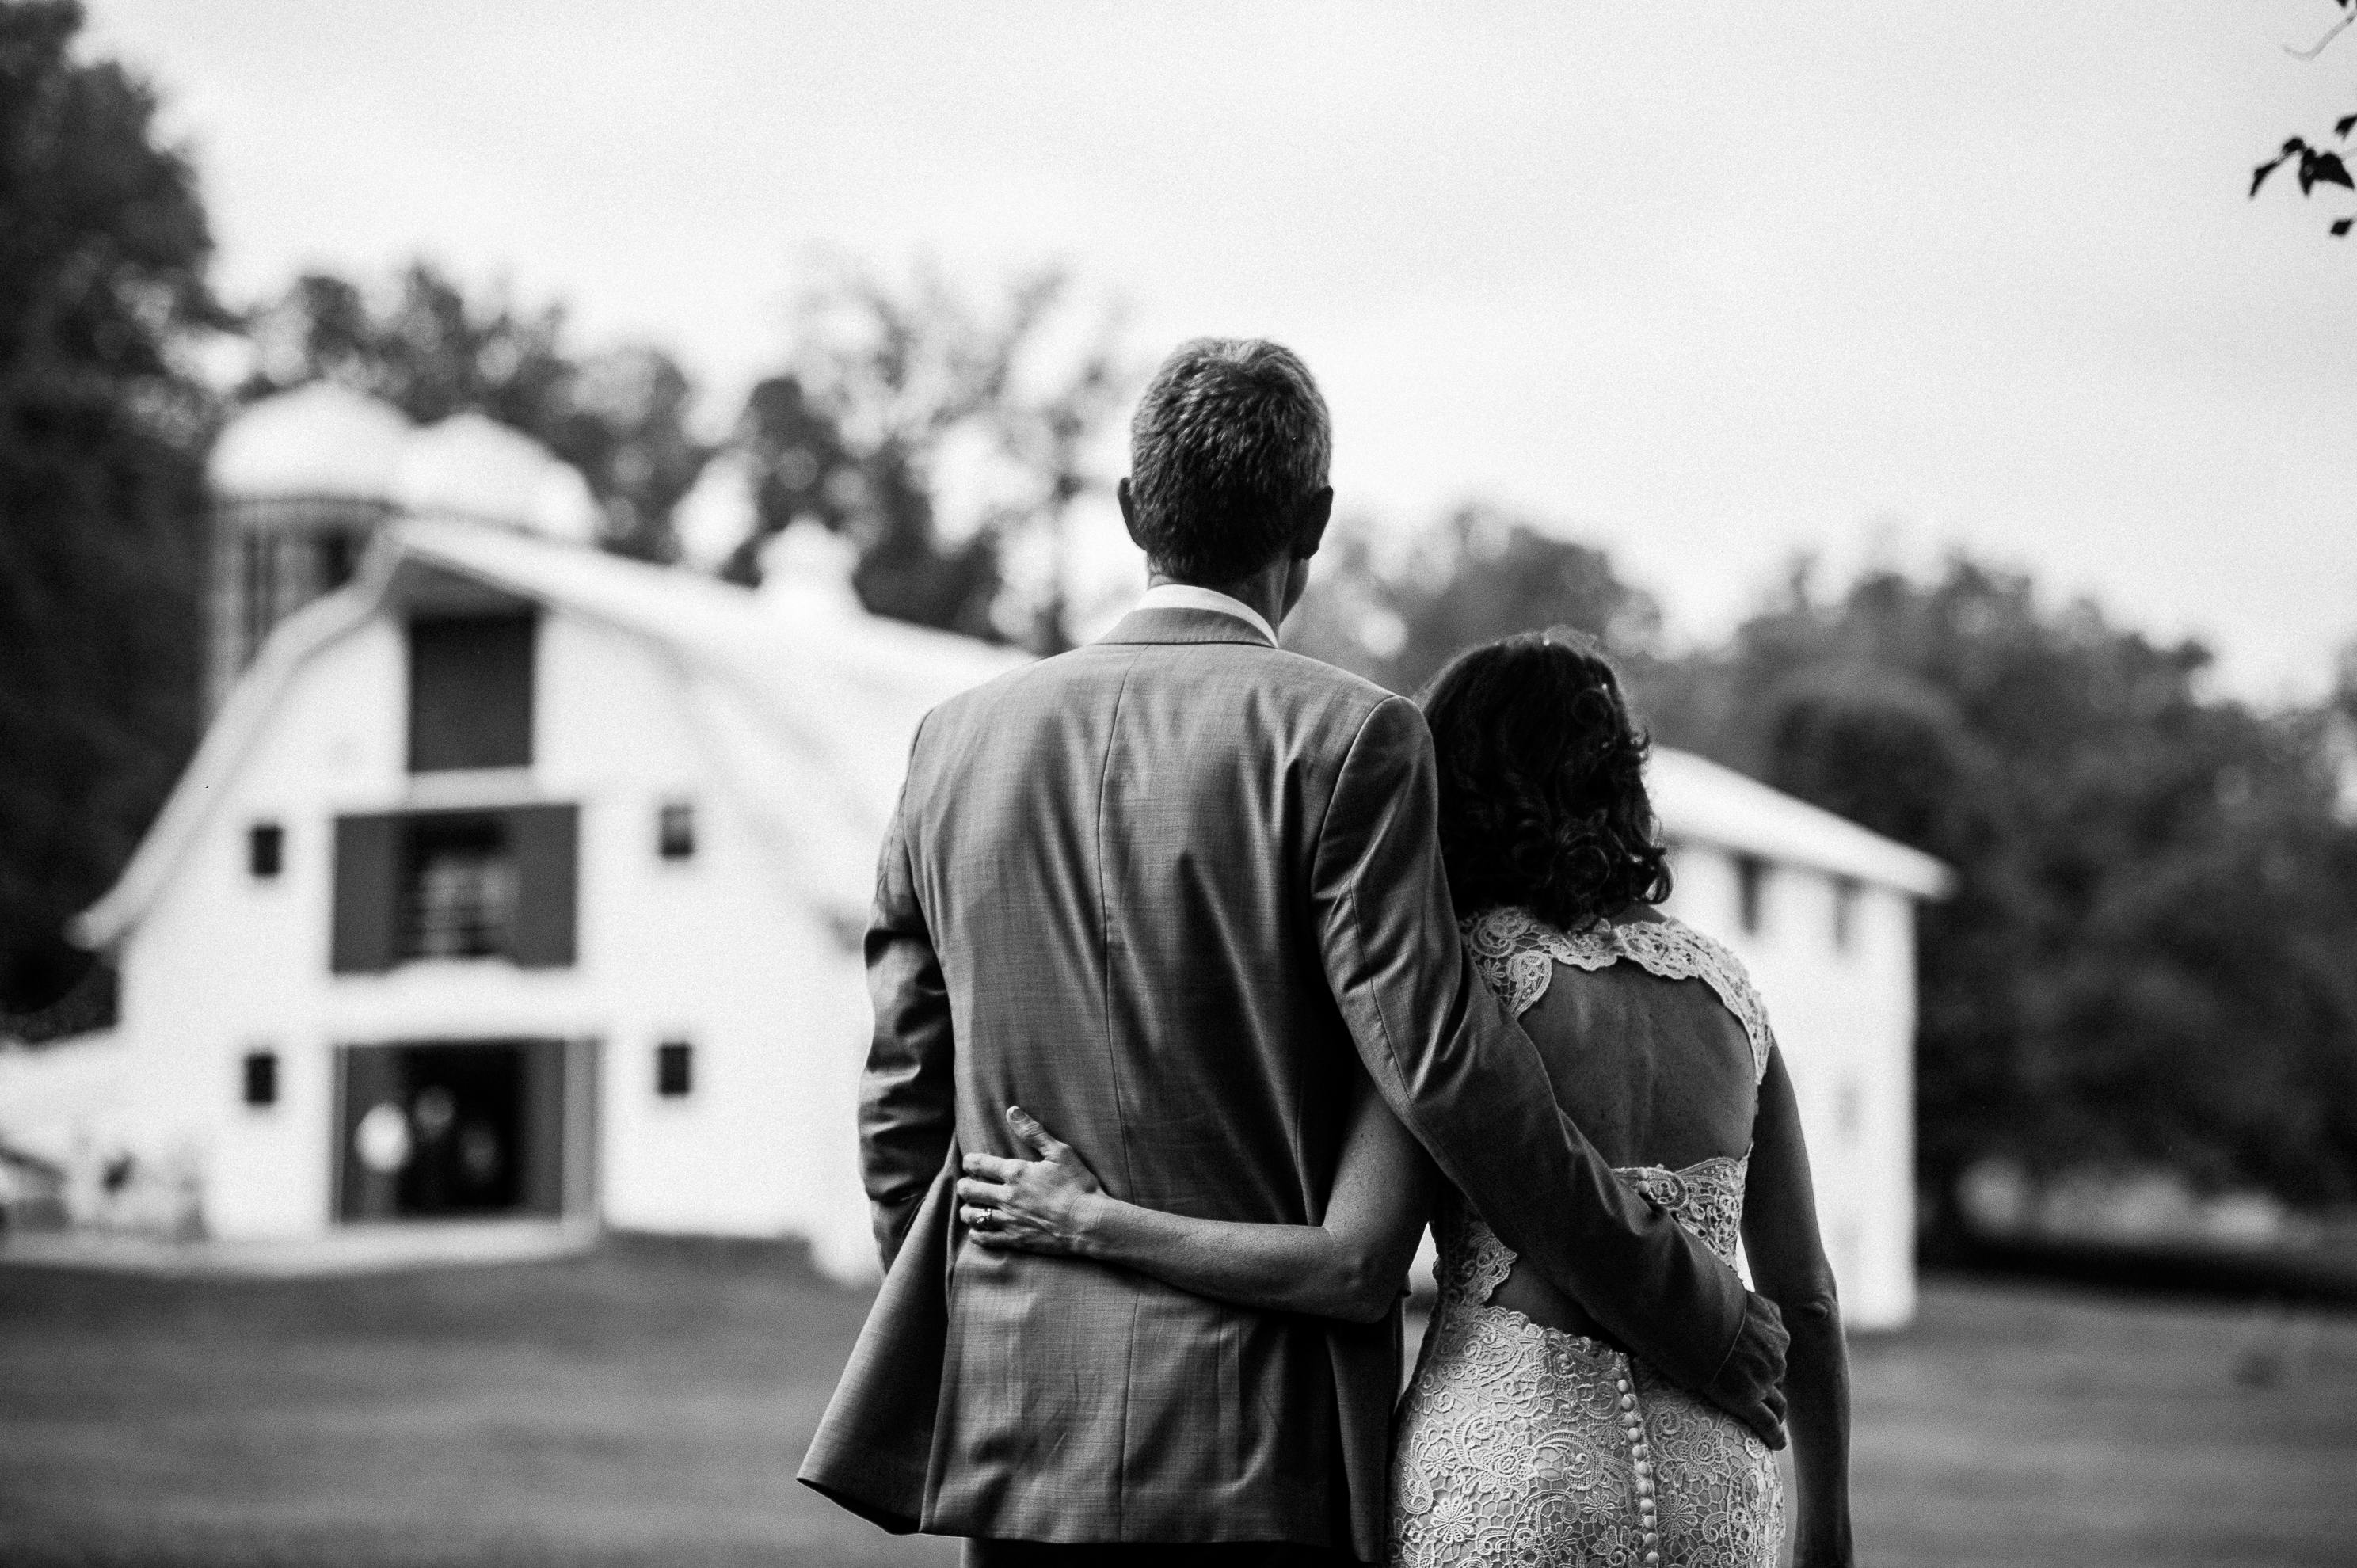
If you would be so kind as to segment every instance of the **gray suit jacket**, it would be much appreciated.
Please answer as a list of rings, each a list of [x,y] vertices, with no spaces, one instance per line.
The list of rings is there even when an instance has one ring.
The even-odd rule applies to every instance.
[[[1437,857],[1434,751],[1415,706],[1342,671],[1274,648],[1243,622],[1211,610],[1135,611],[1101,642],[1018,671],[942,704],[921,725],[882,862],[866,954],[877,1022],[861,1098],[864,1174],[890,1273],[802,1471],[802,1479],[892,1528],[1039,1541],[1295,1541],[1382,1557],[1389,1411],[1398,1386],[1398,1319],[1372,1326],[1229,1306],[1092,1262],[967,1246],[948,1191],[961,1147],[1017,1155],[1002,1112],[1018,1101],[1074,1146],[1114,1195],[1171,1212],[1230,1220],[1318,1224],[1336,1173],[1350,1075],[1363,1071],[1501,1236],[1669,1375],[1698,1388],[1717,1373],[1741,1324],[1740,1283],[1664,1215],[1629,1195],[1556,1105],[1537,1052],[1491,1001],[1464,956]]]

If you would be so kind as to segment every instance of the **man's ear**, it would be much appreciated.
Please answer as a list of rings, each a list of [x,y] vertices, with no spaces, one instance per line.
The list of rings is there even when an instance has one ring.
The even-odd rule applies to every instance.
[[[1117,481],[1115,494],[1125,528],[1134,543],[1151,556],[1151,552],[1144,539],[1140,538],[1135,505],[1130,479],[1126,475]]]
[[[1301,503],[1291,552],[1293,559],[1306,561],[1314,556],[1321,546],[1323,535],[1331,519],[1334,493],[1330,485],[1322,488]]]

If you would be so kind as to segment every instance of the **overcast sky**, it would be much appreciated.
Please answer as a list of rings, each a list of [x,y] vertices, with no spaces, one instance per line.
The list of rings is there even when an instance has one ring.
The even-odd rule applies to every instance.
[[[782,347],[798,271],[822,245],[895,264],[923,250],[974,280],[1050,257],[1132,302],[1142,352],[1199,332],[1268,334],[1305,353],[1334,407],[1341,504],[1405,522],[1477,493],[1555,518],[1663,597],[1684,638],[1722,635],[1804,547],[1842,573],[1866,558],[1923,565],[1956,545],[2034,570],[2057,596],[2088,592],[2132,624],[2213,641],[2233,688],[2261,697],[2315,693],[2357,628],[2357,243],[2325,236],[2337,206],[2244,195],[2251,164],[2283,138],[2357,109],[2357,32],[2307,66],[2279,46],[2311,43],[2339,14],[2330,0],[2178,0],[2131,8],[2037,0],[1928,5],[1157,5],[1022,4],[479,4],[91,0],[90,43],[147,71],[199,159],[231,296],[267,294],[309,264],[375,274],[415,252],[572,306],[585,343],[651,337],[683,355],[719,419]]]

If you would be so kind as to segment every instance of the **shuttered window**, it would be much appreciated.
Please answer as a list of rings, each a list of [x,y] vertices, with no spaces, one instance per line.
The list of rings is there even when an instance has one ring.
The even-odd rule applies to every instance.
[[[368,814],[337,819],[330,970],[339,973],[382,972],[412,959],[503,956],[521,967],[565,967],[576,960],[578,809],[569,803],[483,811]]]
[[[409,625],[409,768],[412,772],[527,767],[533,761],[533,673],[537,618],[528,613],[415,620]]]

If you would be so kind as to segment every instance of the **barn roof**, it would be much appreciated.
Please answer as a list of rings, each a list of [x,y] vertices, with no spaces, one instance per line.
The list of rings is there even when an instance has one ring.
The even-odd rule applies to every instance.
[[[329,382],[317,382],[257,402],[231,418],[217,438],[208,462],[207,481],[213,493],[231,500],[296,498],[329,498],[379,502],[391,500],[395,471],[414,431],[405,415],[387,403]]]
[[[768,593],[517,532],[443,518],[409,517],[386,526],[355,582],[287,618],[234,686],[156,821],[113,889],[72,922],[74,940],[93,947],[113,943],[135,925],[161,892],[306,661],[438,577],[457,577],[576,615],[645,640],[685,677],[688,720],[796,884],[845,916],[863,914],[877,852],[918,719],[939,701],[1025,662],[1022,654],[866,614],[847,593],[790,581]]]
[[[404,517],[384,528],[356,581],[287,618],[233,688],[166,806],[113,888],[72,923],[74,939],[94,948],[118,940],[157,897],[305,661],[437,576],[454,576],[585,618],[644,639],[686,676],[690,722],[797,884],[854,918],[863,907],[877,851],[917,722],[933,703],[1024,662],[1016,652],[866,614],[843,585],[794,575],[761,592],[519,532],[440,517]],[[1650,765],[1654,803],[1668,835],[1935,898],[1948,892],[1953,876],[1938,861],[1693,754],[1660,748]]]

